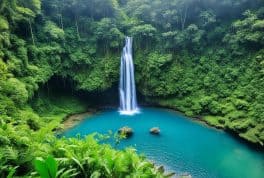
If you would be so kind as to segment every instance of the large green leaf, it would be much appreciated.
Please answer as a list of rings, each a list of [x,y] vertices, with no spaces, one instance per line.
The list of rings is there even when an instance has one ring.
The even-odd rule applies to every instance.
[[[41,158],[37,158],[34,163],[35,169],[39,174],[41,178],[50,178],[49,174],[48,169],[43,159]]]
[[[53,157],[49,156],[46,160],[46,164],[48,168],[49,173],[52,178],[55,178],[56,176],[56,174],[58,170],[58,164],[57,162]]]
[[[42,178],[56,178],[56,176],[58,169],[58,165],[57,161],[52,157],[50,156],[45,160],[44,160],[41,158],[37,158],[34,163],[36,171],[38,172],[41,177]]]

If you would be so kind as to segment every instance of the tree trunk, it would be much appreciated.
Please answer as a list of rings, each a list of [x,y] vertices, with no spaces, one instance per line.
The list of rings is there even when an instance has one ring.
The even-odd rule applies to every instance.
[[[185,11],[181,13],[181,26],[182,30],[184,30],[187,16],[188,10],[188,5],[186,5],[185,10]]]
[[[4,8],[6,2],[4,1],[6,0],[2,0],[1,2],[0,0],[0,11],[1,13]]]
[[[78,25],[77,18],[75,18],[75,23],[77,36],[78,40],[80,40],[79,28]]]
[[[31,20],[29,20],[29,24],[31,36],[33,45],[35,46],[35,43],[33,31],[32,29]]]
[[[64,30],[63,19],[63,17],[61,13],[60,18],[61,29]]]
[[[64,0],[63,0],[62,4],[63,3],[61,8],[60,9],[60,13],[59,11],[60,15],[60,19],[61,29],[64,30],[63,17],[63,13],[62,15],[64,4]]]

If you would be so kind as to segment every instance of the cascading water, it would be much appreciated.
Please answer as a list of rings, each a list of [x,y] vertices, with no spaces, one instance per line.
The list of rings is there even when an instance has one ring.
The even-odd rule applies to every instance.
[[[125,42],[126,40],[125,48],[124,46],[121,58],[120,75],[120,84],[119,88],[120,96],[120,113],[123,114],[128,115],[132,115],[139,112],[138,105],[137,107],[136,91],[134,75],[134,67],[132,55],[132,41],[133,41],[131,37],[126,37]]]

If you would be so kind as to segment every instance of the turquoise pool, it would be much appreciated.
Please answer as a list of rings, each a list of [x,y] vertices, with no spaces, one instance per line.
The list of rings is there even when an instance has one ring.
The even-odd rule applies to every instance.
[[[129,116],[120,115],[118,111],[114,110],[108,110],[101,112],[86,119],[76,126],[63,133],[63,136],[69,137],[73,137],[80,133],[83,136],[95,132],[106,134],[109,130],[116,131],[121,127],[126,126],[133,128],[134,132],[133,136],[127,140],[123,140],[119,146],[120,149],[129,146],[135,147],[139,153],[146,155],[148,159],[165,166],[167,170],[173,171],[179,174],[187,172],[195,178],[264,178],[264,153],[254,150],[226,133],[212,128],[207,127],[199,123],[193,121],[172,111],[162,109],[150,108],[142,108],[140,114]],[[161,131],[160,135],[151,135],[148,130],[155,126],[159,127]]]

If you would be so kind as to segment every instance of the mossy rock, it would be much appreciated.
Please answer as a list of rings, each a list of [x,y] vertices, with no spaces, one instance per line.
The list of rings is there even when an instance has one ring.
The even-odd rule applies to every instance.
[[[134,132],[133,129],[127,126],[125,126],[121,128],[118,130],[118,133],[121,135],[123,135],[127,138],[132,136]]]

